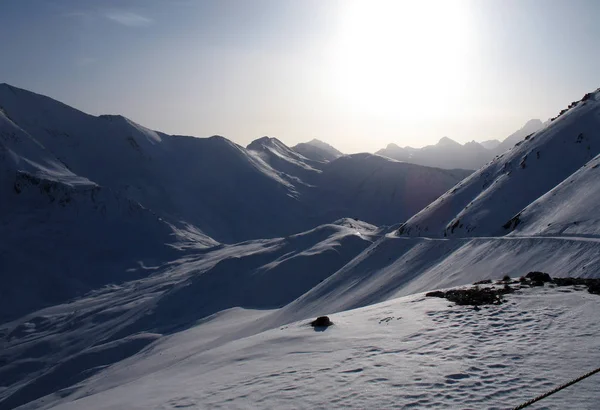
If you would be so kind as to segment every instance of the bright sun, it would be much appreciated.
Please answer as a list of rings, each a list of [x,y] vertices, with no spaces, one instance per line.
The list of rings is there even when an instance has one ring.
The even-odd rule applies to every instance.
[[[342,3],[343,10],[334,48],[334,59],[332,75],[336,93],[350,109],[374,115],[403,117],[444,116],[456,109],[457,103],[464,94],[464,82],[468,67],[467,54],[472,35],[469,31],[467,7],[461,0],[353,0]]]

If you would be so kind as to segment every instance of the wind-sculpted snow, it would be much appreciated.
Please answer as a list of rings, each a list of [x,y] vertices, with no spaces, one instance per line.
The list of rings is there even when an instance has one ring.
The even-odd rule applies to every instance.
[[[599,131],[600,127],[600,91],[587,96],[584,101],[575,102],[570,108],[543,129],[535,133],[467,178],[410,219],[400,230],[402,234],[412,236],[447,237],[457,237],[500,235],[508,232],[503,226],[520,211],[560,183],[597,155],[600,151]]]

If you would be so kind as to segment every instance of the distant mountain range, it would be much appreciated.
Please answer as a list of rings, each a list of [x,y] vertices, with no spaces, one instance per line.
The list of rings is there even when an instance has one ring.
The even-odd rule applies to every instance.
[[[384,149],[377,151],[377,154],[401,161],[409,162],[421,165],[432,166],[449,169],[457,168],[466,169],[477,169],[504,152],[509,149],[528,135],[541,129],[544,125],[541,120],[535,119],[529,121],[519,130],[507,137],[504,141],[494,140],[485,141],[481,143],[474,141],[469,142],[464,145],[444,136],[437,144],[426,146],[422,148],[400,147],[395,144],[390,144]]]

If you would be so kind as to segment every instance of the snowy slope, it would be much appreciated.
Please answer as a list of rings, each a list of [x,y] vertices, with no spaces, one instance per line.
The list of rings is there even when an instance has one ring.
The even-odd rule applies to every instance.
[[[329,162],[340,157],[344,154],[332,146],[317,139],[314,139],[306,143],[300,143],[292,147],[292,149],[300,154],[305,157],[315,161],[322,162]]]
[[[525,290],[509,296],[502,306],[489,306],[476,311],[469,307],[454,306],[441,299],[426,298],[420,294],[330,316],[335,324],[323,331],[314,331],[305,320],[214,346],[209,343],[215,334],[231,334],[265,319],[264,312],[234,310],[217,315],[202,325],[154,343],[149,349],[101,373],[74,389],[49,397],[28,407],[68,409],[83,408],[105,409],[120,408],[350,408],[469,408],[490,409],[514,407],[593,368],[600,358],[600,342],[596,336],[600,326],[593,318],[600,307],[600,296],[567,289],[563,292],[546,287]],[[591,378],[545,400],[540,404],[550,409],[570,408],[593,409],[597,403],[597,378]]]
[[[547,193],[528,206],[514,217],[510,224],[512,235],[595,237],[600,237],[600,216],[597,211],[597,207],[600,202],[600,155],[596,157]]]
[[[486,236],[506,233],[503,227],[517,213],[571,175],[600,152],[600,141],[598,134],[600,123],[600,92],[596,92],[574,106],[548,125],[474,173],[409,220],[401,230],[403,234],[414,236]]]

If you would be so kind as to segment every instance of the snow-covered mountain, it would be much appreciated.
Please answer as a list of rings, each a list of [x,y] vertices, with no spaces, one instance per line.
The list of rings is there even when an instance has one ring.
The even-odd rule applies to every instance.
[[[306,143],[300,143],[292,147],[292,149],[305,157],[315,161],[322,162],[327,162],[332,161],[342,156],[344,154],[332,146],[324,142],[317,139],[314,139]]]
[[[544,128],[530,136],[474,173],[409,220],[400,230],[402,234],[416,236],[448,237],[453,236],[491,236],[505,234],[512,224],[507,222],[531,203],[566,179],[594,157],[600,153],[600,139],[598,134],[600,125],[600,93],[596,92],[587,96]]]
[[[501,142],[497,140],[491,140],[480,143],[472,141],[465,144],[461,144],[447,137],[443,137],[437,144],[424,147],[419,149],[410,147],[401,147],[392,143],[385,148],[377,152],[377,154],[398,160],[421,165],[450,169],[458,168],[463,169],[477,169],[484,165],[498,155],[503,153],[530,134],[542,128],[543,124],[540,120],[530,120],[520,129]]]
[[[8,119],[49,152],[72,173],[139,203],[174,224],[187,223],[217,241],[231,243],[249,239],[268,238],[293,234],[347,216],[338,212],[338,205],[325,202],[317,193],[329,190],[318,179],[324,163],[308,159],[275,139],[262,138],[254,142],[246,149],[222,137],[198,138],[168,135],[147,129],[121,116],[91,116],[46,97],[5,85],[0,85],[0,106]],[[435,196],[439,195],[460,180],[461,176],[449,178],[433,168],[430,173],[439,176],[444,182],[431,184],[423,196],[413,194],[414,202],[424,206]],[[368,221],[372,214],[362,213],[361,208],[351,207],[353,217]],[[390,196],[396,186],[392,178],[381,191],[382,195]],[[384,221],[388,224],[399,222],[396,217]],[[352,197],[356,203],[369,199]],[[429,172],[424,168],[422,174]]]
[[[76,112],[71,120],[117,122],[113,134],[61,133],[42,124],[44,110],[32,117],[0,110],[0,281],[0,348],[0,409],[77,408],[287,407],[292,408],[455,407],[492,408],[500,402],[513,407],[589,370],[589,364],[600,357],[595,317],[600,297],[573,287],[525,287],[506,296],[506,303],[474,309],[423,296],[421,292],[539,271],[555,276],[600,277],[600,224],[594,207],[599,192],[600,146],[597,138],[600,91],[587,95],[544,128],[465,179],[398,229],[386,221],[400,222],[420,208],[419,201],[470,173],[430,168],[369,154],[343,156],[331,161],[317,161],[291,150],[276,139],[258,139],[246,149],[221,138],[198,139],[153,133],[120,117],[92,117]],[[155,184],[182,197],[213,193],[223,199],[235,193],[220,193],[220,183],[235,181],[265,184],[266,200],[281,198],[270,189],[288,194],[300,225],[314,222],[311,228],[276,237],[223,245],[203,234],[197,219],[192,223],[144,205]],[[145,169],[131,152],[119,153],[130,163],[115,165],[139,190],[125,189],[106,175],[112,171],[89,169],[77,156],[77,147],[94,162],[88,134],[118,151],[129,131],[152,165]],[[582,383],[572,387],[573,395],[556,395],[544,404],[551,408],[594,408],[597,390]],[[188,185],[161,175],[160,166],[171,166],[182,179],[198,159],[214,168],[232,175],[194,176]],[[311,328],[308,321],[326,313],[335,324],[327,329]],[[255,206],[254,199],[241,198],[229,207]],[[111,153],[98,142],[99,156]],[[70,140],[72,152],[60,150]],[[254,172],[251,180],[237,173]],[[193,186],[203,180],[202,192]]]

